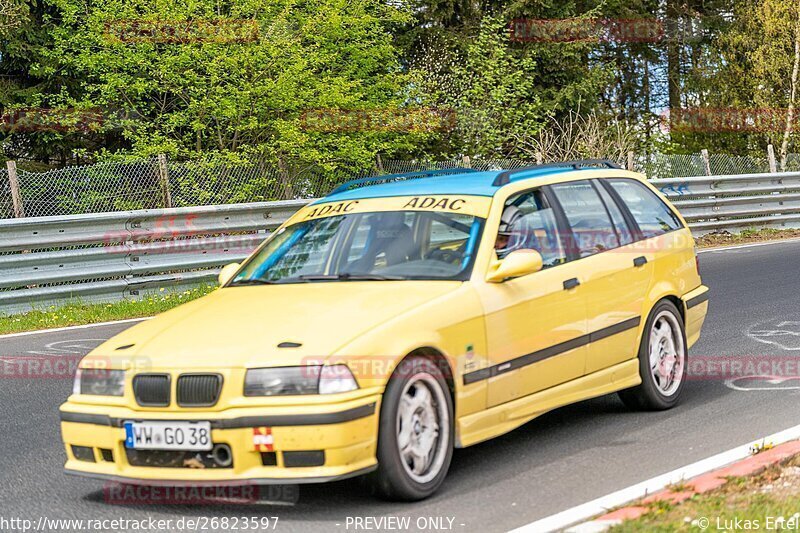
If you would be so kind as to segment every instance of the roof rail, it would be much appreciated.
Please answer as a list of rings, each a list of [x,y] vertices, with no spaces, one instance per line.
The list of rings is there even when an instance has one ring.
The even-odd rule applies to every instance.
[[[578,170],[583,167],[602,166],[612,169],[621,169],[622,167],[610,160],[591,159],[581,160],[544,164],[503,171],[497,176],[492,184],[494,186],[502,186],[509,183],[513,174],[534,170],[538,170],[550,168],[556,168],[571,167],[576,170]]]
[[[351,180],[340,185],[327,194],[328,196],[370,184],[376,182],[384,182],[401,181],[407,179],[412,179],[428,177],[477,172],[477,170],[468,168],[458,167],[453,168],[405,173],[391,174],[375,176]]]

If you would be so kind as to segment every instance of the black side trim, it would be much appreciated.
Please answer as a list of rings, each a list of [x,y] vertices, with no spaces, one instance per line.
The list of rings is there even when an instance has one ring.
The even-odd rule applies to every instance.
[[[370,416],[375,412],[376,403],[371,403],[366,405],[335,413],[300,415],[282,415],[241,417],[236,419],[212,421],[212,428],[216,422],[218,427],[222,429],[241,428],[263,426],[292,426],[338,424]]]
[[[691,299],[686,301],[686,305],[687,309],[694,307],[706,301],[708,301],[709,297],[709,292],[711,291],[706,291],[706,292]]]
[[[616,334],[638,327],[641,321],[641,317],[636,317],[617,324],[597,331],[590,334],[590,342],[595,342]]]
[[[104,426],[112,426],[111,418],[106,415],[87,414],[70,412],[60,411],[60,420],[63,422],[69,422],[80,423]]]
[[[480,381],[487,379],[492,376],[492,367],[486,368],[471,372],[463,375],[463,381],[465,385],[468,385]]]
[[[225,419],[209,420],[213,429],[228,429],[264,426],[296,426],[337,424],[371,416],[375,413],[376,403],[372,403],[341,412],[303,415],[283,415],[243,417],[232,419]],[[163,419],[143,418],[111,418],[105,415],[94,415],[60,411],[61,421],[117,427],[122,427],[125,421],[164,421]]]
[[[551,346],[535,352],[521,356],[506,362],[463,375],[463,383],[467,385],[530,365],[579,347],[598,341],[619,333],[638,327],[641,321],[640,316],[625,321],[559,344]]]

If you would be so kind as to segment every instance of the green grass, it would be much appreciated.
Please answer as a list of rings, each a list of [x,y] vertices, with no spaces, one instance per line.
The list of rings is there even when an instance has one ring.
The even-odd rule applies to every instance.
[[[4,334],[85,324],[151,316],[160,313],[207,294],[216,289],[215,285],[206,285],[178,292],[162,289],[160,292],[140,300],[128,300],[110,303],[86,303],[76,302],[61,306],[35,310],[23,314],[9,315],[0,315],[0,334]]]
[[[796,229],[773,229],[769,228],[761,229],[750,228],[745,229],[738,233],[731,233],[725,232],[705,235],[696,239],[697,246],[701,248],[734,245],[775,240],[788,239],[800,237],[800,230]]]
[[[662,502],[648,506],[649,511],[639,519],[626,521],[608,530],[614,533],[687,531],[691,532],[758,529],[765,530],[769,526],[776,530],[775,518],[784,517],[787,521],[800,510],[800,474],[784,466],[774,466],[755,476],[732,478],[720,489],[696,496],[678,504]],[[792,527],[786,524],[782,528],[797,531],[800,527],[800,517],[795,517]],[[799,460],[795,458],[788,464],[796,466]]]

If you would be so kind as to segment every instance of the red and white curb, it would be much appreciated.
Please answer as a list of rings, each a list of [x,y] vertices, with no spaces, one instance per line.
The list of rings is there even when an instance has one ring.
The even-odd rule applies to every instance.
[[[640,501],[640,505],[628,506],[606,514],[593,520],[567,530],[573,533],[583,533],[604,531],[610,527],[624,521],[638,518],[648,511],[646,505],[658,501],[667,501],[673,504],[679,503],[695,495],[705,493],[720,487],[726,483],[728,477],[738,477],[756,474],[767,467],[781,462],[800,453],[800,441],[791,441],[737,462],[733,464],[697,477],[682,484],[687,488],[678,492],[668,489],[664,489]]]
[[[513,533],[542,533],[565,530],[571,533],[586,533],[603,531],[628,519],[638,518],[648,510],[642,506],[620,507],[643,498],[643,505],[658,500],[669,500],[677,503],[698,494],[712,490],[724,484],[727,476],[742,476],[755,473],[770,465],[778,463],[800,452],[800,425],[743,445],[628,487],[591,501],[520,527]],[[690,487],[686,492],[674,493],[665,487],[679,484]],[[751,449],[765,445],[775,446],[754,456]]]

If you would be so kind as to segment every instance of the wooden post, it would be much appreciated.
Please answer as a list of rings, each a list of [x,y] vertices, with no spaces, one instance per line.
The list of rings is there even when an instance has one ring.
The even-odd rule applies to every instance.
[[[465,155],[462,158],[462,166],[465,168],[471,168],[471,161],[469,156]]]
[[[162,206],[165,208],[169,208],[173,207],[172,202],[167,163],[167,159],[165,154],[158,154],[159,175],[162,194]]]
[[[703,159],[705,171],[705,175],[710,176],[711,176],[710,160],[709,153],[707,149],[702,149],[701,151],[701,155]]]
[[[287,200],[294,199],[294,194],[291,182],[290,172],[283,159],[284,158],[278,157],[278,165],[279,177],[281,182],[283,198],[280,199]]]
[[[15,161],[9,160],[7,162],[8,178],[10,186],[14,214],[15,218],[21,218],[25,217],[24,206],[22,200],[17,173],[17,170]]]
[[[540,152],[536,152],[535,156],[537,165],[541,165],[543,162],[543,154]]]
[[[635,155],[634,151],[629,151],[627,155],[627,170],[631,171],[635,171]]]
[[[768,144],[767,149],[769,168],[770,173],[777,173],[777,164],[775,156],[774,146],[772,144]]]
[[[376,168],[378,174],[384,174],[385,172],[381,157],[379,153],[377,153],[376,156],[376,162],[375,160]]]

